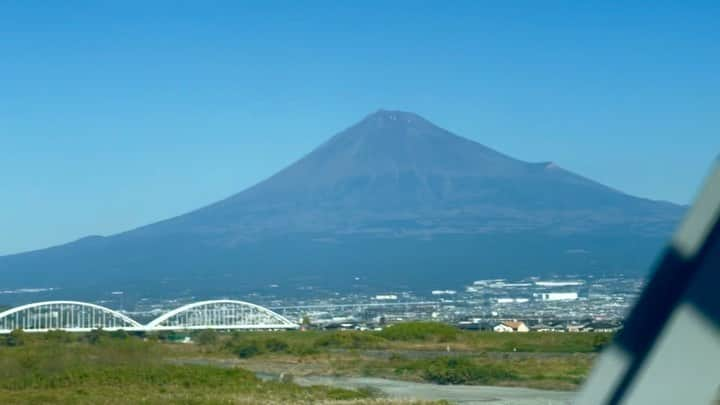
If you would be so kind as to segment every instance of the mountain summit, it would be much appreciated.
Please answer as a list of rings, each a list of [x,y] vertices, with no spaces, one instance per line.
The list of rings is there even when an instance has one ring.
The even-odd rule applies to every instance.
[[[159,232],[166,234],[192,232],[194,228],[227,234],[230,245],[236,241],[292,232],[316,232],[346,235],[359,233],[380,236],[445,233],[485,233],[536,230],[567,234],[592,232],[617,225],[625,232],[648,234],[667,233],[680,211],[675,205],[632,197],[567,171],[552,163],[529,163],[514,159],[471,140],[455,135],[412,113],[380,110],[335,136],[303,158],[266,180],[225,200],[184,216],[141,230],[148,233]]]
[[[79,277],[89,281],[161,279],[169,274],[181,280],[222,274],[240,277],[249,285],[282,279],[337,281],[340,285],[352,275],[362,275],[381,285],[402,280],[403,285],[434,285],[439,279],[465,283],[479,277],[518,274],[641,271],[682,214],[683,208],[672,204],[633,197],[563,169],[550,162],[526,163],[443,129],[411,112],[379,110],[333,137],[301,159],[266,180],[224,200],[190,213],[110,237],[85,239],[67,245],[36,252],[0,258],[0,273],[19,283],[62,282]]]

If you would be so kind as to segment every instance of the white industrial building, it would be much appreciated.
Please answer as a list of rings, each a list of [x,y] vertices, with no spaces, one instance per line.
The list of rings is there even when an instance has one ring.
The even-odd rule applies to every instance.
[[[454,295],[458,292],[454,290],[434,290],[430,293],[433,295]]]
[[[498,298],[497,301],[498,304],[523,303],[525,303],[529,302],[529,298]]]
[[[539,298],[543,301],[570,301],[578,299],[578,292],[552,292],[548,293],[533,294]]]

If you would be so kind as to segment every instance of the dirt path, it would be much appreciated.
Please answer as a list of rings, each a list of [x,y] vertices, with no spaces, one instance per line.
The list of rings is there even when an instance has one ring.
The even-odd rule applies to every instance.
[[[231,367],[240,365],[253,371],[261,378],[267,380],[275,380],[279,378],[280,372],[289,372],[293,377],[293,382],[302,385],[326,385],[352,389],[370,387],[382,391],[387,397],[396,399],[435,400],[446,400],[452,403],[459,404],[555,405],[570,405],[574,392],[541,390],[516,387],[501,387],[466,385],[442,385],[385,379],[383,378],[339,376],[312,375],[312,368],[305,364],[295,369],[287,364],[281,365],[264,363],[262,368],[257,364],[235,359],[185,359],[177,361],[184,364],[210,364],[222,367]]]
[[[294,382],[301,385],[328,385],[344,388],[355,389],[363,387],[372,387],[380,390],[390,398],[425,400],[445,400],[458,404],[496,404],[519,405],[559,405],[570,404],[574,394],[570,392],[537,390],[524,388],[454,385],[438,385],[426,383],[418,383],[367,377],[343,377],[305,376],[295,378]]]

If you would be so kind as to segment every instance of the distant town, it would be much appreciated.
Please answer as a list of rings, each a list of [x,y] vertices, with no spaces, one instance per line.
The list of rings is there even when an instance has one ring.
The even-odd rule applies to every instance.
[[[588,332],[592,331],[613,332],[622,328],[624,318],[644,286],[645,279],[616,275],[603,277],[589,276],[562,278],[484,279],[476,280],[461,288],[451,289],[440,288],[428,291],[400,291],[390,290],[379,293],[327,291],[311,286],[296,287],[304,293],[302,298],[290,298],[279,291],[280,285],[269,285],[260,292],[251,292],[235,297],[214,297],[239,299],[267,307],[307,328],[377,330],[388,324],[411,320],[432,320],[453,324],[464,329],[503,332]],[[124,291],[112,291],[96,303],[120,310],[139,320],[148,320],[179,306],[205,297],[190,296],[178,298],[142,298],[132,304],[126,303]],[[27,296],[30,301],[32,296],[59,292],[51,289],[28,289],[0,291],[0,300],[5,296]]]

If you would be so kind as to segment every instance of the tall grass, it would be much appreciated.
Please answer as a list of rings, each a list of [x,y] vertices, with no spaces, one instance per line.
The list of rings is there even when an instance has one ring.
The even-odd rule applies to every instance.
[[[169,364],[166,358],[167,352],[163,344],[121,334],[101,334],[99,338],[91,338],[92,334],[84,335],[72,335],[54,332],[49,334],[24,336],[22,344],[0,347],[0,403],[15,403],[32,397],[36,403],[76,402],[107,403],[108,396],[121,390],[123,403],[140,403],[152,397],[152,403],[183,401],[192,398],[206,398],[198,403],[212,403],[239,396],[250,396],[272,401],[337,400],[368,398],[369,393],[325,387],[302,387],[289,383],[260,381],[252,372],[239,368],[222,368],[211,366]]]

